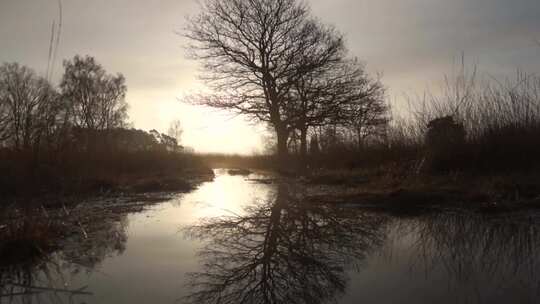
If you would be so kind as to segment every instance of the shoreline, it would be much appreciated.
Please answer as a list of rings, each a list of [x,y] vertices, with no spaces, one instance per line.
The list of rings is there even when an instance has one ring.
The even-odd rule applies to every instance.
[[[167,173],[161,174],[155,174],[147,176],[131,176],[128,178],[119,178],[114,181],[101,182],[100,187],[89,187],[82,191],[77,191],[77,187],[75,186],[66,191],[56,192],[50,189],[36,193],[30,193],[26,195],[14,195],[1,197],[3,204],[2,208],[17,207],[25,208],[42,207],[47,209],[75,205],[85,202],[85,203],[106,200],[137,200],[150,201],[162,197],[166,198],[171,195],[190,192],[196,189],[200,184],[213,180],[215,176],[212,170],[204,168],[204,169],[187,170],[176,174]],[[87,181],[90,185],[93,182]]]
[[[396,180],[389,179],[388,176],[379,176],[354,172],[339,172],[333,173],[326,172],[306,179],[306,185],[312,189],[313,193],[306,198],[315,203],[340,204],[373,210],[391,213],[395,215],[408,214],[412,215],[440,211],[447,209],[455,209],[470,210],[482,213],[500,213],[527,210],[540,209],[540,185],[539,178],[533,174],[527,173],[517,173],[502,175],[466,175],[418,176]]]

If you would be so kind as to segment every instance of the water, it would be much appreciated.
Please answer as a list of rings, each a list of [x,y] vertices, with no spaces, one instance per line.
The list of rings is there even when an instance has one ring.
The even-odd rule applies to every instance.
[[[534,214],[508,214],[501,216],[486,216],[457,211],[406,218],[370,213],[352,208],[341,208],[305,202],[305,189],[294,184],[262,183],[254,180],[265,176],[229,176],[225,170],[218,170],[214,181],[203,184],[195,191],[126,215],[112,215],[89,220],[100,223],[94,227],[86,227],[88,239],[77,233],[66,236],[63,246],[38,262],[5,266],[0,271],[0,303],[219,303],[275,303],[474,303],[537,303],[540,298],[539,262],[540,236],[540,222]]]

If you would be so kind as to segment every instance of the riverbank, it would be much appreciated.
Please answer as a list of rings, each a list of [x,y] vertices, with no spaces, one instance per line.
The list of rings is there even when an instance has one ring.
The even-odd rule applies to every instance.
[[[470,209],[482,212],[505,212],[525,209],[540,208],[540,177],[532,172],[485,175],[476,175],[461,173],[457,173],[441,175],[424,175],[398,176],[383,170],[377,172],[356,170],[357,171],[325,171],[317,172],[305,179],[305,183],[312,189],[309,199],[314,202],[336,204],[344,204],[399,214],[414,214],[434,211],[451,208]]]
[[[241,183],[261,184],[270,187],[274,184],[289,184],[302,193],[302,199],[309,203],[316,204],[336,205],[399,217],[413,217],[429,214],[437,214],[451,210],[466,210],[481,214],[509,214],[515,212],[540,209],[540,181],[534,174],[519,173],[493,176],[476,176],[461,174],[400,176],[389,170],[319,170],[306,177],[280,176],[276,173],[256,170],[222,169],[218,175],[245,181]],[[157,204],[175,199],[179,193],[190,192],[204,182],[214,179],[214,170],[203,170],[181,171],[176,177],[169,174],[153,175],[138,179],[124,179],[134,184],[120,183],[113,188],[86,196],[65,196],[45,195],[24,205],[20,200],[3,205],[0,215],[0,259],[11,265],[21,257],[25,262],[42,256],[44,252],[54,252],[76,239],[76,247],[83,247],[101,238],[100,233],[118,225],[127,214],[140,213]],[[211,202],[216,204],[219,200]]]
[[[247,157],[222,155],[219,164],[232,165],[227,168],[242,168],[234,171],[248,171],[262,172],[272,176],[272,180],[264,180],[263,183],[290,182],[298,182],[304,186],[310,200],[316,203],[345,204],[391,212],[409,214],[420,213],[448,208],[472,209],[481,212],[503,212],[535,208],[540,208],[540,176],[531,164],[529,169],[521,167],[504,170],[496,167],[491,170],[450,170],[439,172],[432,170],[420,170],[413,157],[394,162],[382,162],[367,163],[363,166],[348,168],[338,163],[333,163],[334,168],[314,167],[302,174],[296,169],[301,160],[291,158],[290,171],[285,172],[277,170],[276,163],[262,157]],[[343,159],[353,159],[353,155],[344,155]],[[257,160],[257,166],[249,167],[255,160]],[[332,164],[329,160],[324,164]]]
[[[213,172],[207,165],[198,158],[190,154],[149,151],[147,152],[100,154],[78,153],[68,153],[54,157],[50,155],[46,158],[36,159],[35,155],[27,154],[7,154],[0,158],[0,167],[3,173],[0,177],[0,205],[31,203],[50,204],[55,201],[76,200],[98,197],[105,197],[135,195],[143,193],[168,192],[189,192],[202,182],[210,180],[214,177]]]
[[[513,289],[507,289],[508,299],[515,298],[526,290],[536,293],[536,274],[532,281],[530,269],[537,269],[538,228],[540,216],[538,212],[487,215],[453,210],[413,217],[366,211],[343,202],[344,209],[331,204],[315,205],[303,199],[333,188],[339,196],[347,194],[344,189],[355,189],[362,179],[349,179],[349,184],[326,185],[303,178],[290,178],[256,172],[246,176],[231,175],[228,169],[215,170],[214,181],[201,184],[195,191],[185,194],[140,194],[133,198],[110,198],[99,201],[89,201],[54,209],[35,209],[22,214],[10,208],[10,222],[0,222],[0,292],[5,296],[12,296],[14,301],[43,302],[48,296],[88,303],[170,303],[198,292],[191,282],[206,282],[206,275],[244,268],[259,276],[261,267],[250,267],[260,261],[260,252],[273,252],[270,268],[282,270],[274,287],[301,288],[306,285],[329,288],[339,287],[340,303],[355,303],[374,290],[378,293],[367,298],[367,302],[387,296],[387,285],[421,301],[429,291],[442,300],[467,293],[471,275],[482,275],[496,280],[495,284],[481,287],[484,293],[490,293],[508,282],[532,282],[524,288],[521,284]],[[250,290],[245,281],[213,281],[232,290]],[[331,278],[345,278],[329,282],[318,274],[329,269],[333,270]],[[305,261],[312,261],[310,271],[308,276],[297,269],[305,269]],[[461,282],[465,286],[448,290],[449,283]],[[465,269],[467,277],[456,275],[454,269]],[[426,278],[438,285],[433,285],[425,286]],[[486,261],[500,261],[495,267]],[[291,267],[290,251],[294,253]],[[386,298],[388,304],[396,301]]]
[[[0,205],[0,269],[18,271],[20,269],[12,266],[37,267],[43,263],[45,258],[56,252],[60,252],[69,258],[71,264],[80,269],[92,268],[95,263],[105,258],[103,252],[122,251],[127,237],[125,229],[127,216],[147,211],[158,204],[173,200],[195,190],[202,184],[214,180],[214,172],[209,169],[185,171],[175,177],[166,175],[141,178],[133,185],[117,184],[115,188],[109,188],[107,192],[60,196],[52,194],[48,194],[41,197],[19,197],[12,200],[3,200],[4,204]],[[65,289],[67,295],[73,292]],[[2,280],[0,275],[0,286]]]

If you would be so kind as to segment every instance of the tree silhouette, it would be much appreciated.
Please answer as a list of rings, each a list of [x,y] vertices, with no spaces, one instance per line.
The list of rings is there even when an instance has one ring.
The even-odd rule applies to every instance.
[[[125,127],[127,118],[127,104],[124,99],[126,92],[125,79],[122,74],[110,75],[106,73],[102,66],[98,64],[94,58],[89,56],[84,57],[76,56],[71,60],[64,61],[65,72],[60,85],[62,96],[68,103],[70,110],[70,118],[72,123],[76,126],[93,130],[102,130],[120,127]]]
[[[307,153],[307,144],[308,130],[313,127],[318,127],[338,124],[350,127],[365,136],[373,133],[368,127],[387,123],[382,118],[386,116],[387,110],[384,99],[384,89],[381,83],[368,77],[358,60],[341,60],[320,68],[300,77],[295,85],[293,94],[296,100],[296,109],[292,112],[296,113],[295,127],[300,133],[300,153],[305,160]]]
[[[50,84],[43,78],[37,76],[33,70],[15,63],[9,63],[0,66],[0,141],[7,141],[7,145],[19,149],[27,149],[38,145],[50,132],[56,122],[56,116],[59,110],[58,96]]]
[[[287,153],[287,142],[289,134],[294,128],[293,123],[296,117],[290,110],[295,108],[291,98],[291,92],[297,80],[306,74],[341,58],[344,50],[341,36],[332,28],[321,24],[309,15],[309,10],[305,3],[294,0],[235,0],[229,1],[207,0],[202,3],[202,12],[190,20],[185,35],[191,42],[188,48],[191,57],[202,62],[205,72],[201,77],[215,93],[196,97],[195,103],[218,108],[229,109],[255,120],[270,124],[276,133],[278,153],[283,159]]]
[[[345,268],[350,265],[358,266],[372,248],[382,242],[383,234],[380,229],[384,222],[382,218],[326,205],[306,202],[302,199],[303,195],[289,185],[280,184],[276,194],[268,200],[248,207],[243,215],[238,215],[209,219],[198,225],[186,228],[186,232],[193,237],[209,241],[199,253],[204,268],[199,272],[190,274],[190,286],[192,293],[185,300],[190,303],[325,303],[334,299],[345,290],[347,282]]]
[[[172,138],[176,140],[177,144],[181,144],[182,140],[183,129],[182,124],[180,120],[176,120],[172,121],[167,132],[167,135]]]

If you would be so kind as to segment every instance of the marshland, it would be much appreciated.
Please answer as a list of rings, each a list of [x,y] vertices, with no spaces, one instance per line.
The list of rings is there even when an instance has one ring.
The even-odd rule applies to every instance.
[[[244,0],[163,1],[158,3],[124,0],[87,2],[58,0],[41,3],[8,1],[0,5],[0,79],[0,303],[500,303],[537,303],[540,299],[540,80],[540,5],[534,1],[520,0],[511,6],[501,2],[477,1],[392,3],[388,1],[356,1]]]

